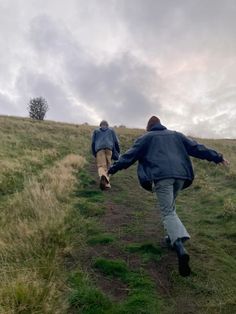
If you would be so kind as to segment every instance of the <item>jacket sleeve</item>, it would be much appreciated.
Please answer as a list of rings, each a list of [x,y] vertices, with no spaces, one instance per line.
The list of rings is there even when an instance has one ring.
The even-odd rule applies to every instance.
[[[122,155],[121,156],[118,161],[113,164],[109,170],[109,174],[113,174],[120,170],[125,169],[126,169],[136,162],[141,156],[145,145],[146,144],[143,138],[144,137],[141,137],[137,139],[132,147]]]
[[[96,157],[95,144],[96,134],[96,130],[94,130],[92,137],[92,139],[91,148],[93,156]]]
[[[190,156],[195,157],[199,159],[202,159],[215,162],[215,163],[219,163],[223,161],[223,155],[219,153],[212,149],[206,147],[202,144],[200,144],[196,141],[191,139],[180,133],[181,138],[187,152]]]
[[[112,130],[114,145],[114,147],[117,152],[120,153],[120,147],[118,138],[114,130]]]

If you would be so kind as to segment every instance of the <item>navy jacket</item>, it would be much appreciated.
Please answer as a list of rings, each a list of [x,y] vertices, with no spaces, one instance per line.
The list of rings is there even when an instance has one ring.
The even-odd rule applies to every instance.
[[[152,182],[169,178],[184,179],[185,183],[184,188],[190,185],[194,179],[194,175],[190,157],[191,156],[201,159],[205,159],[217,163],[222,162],[223,156],[215,151],[204,146],[178,132],[169,130],[161,124],[156,124],[151,130],[151,131],[138,138],[130,149],[120,157],[118,161],[110,168],[109,173],[113,174],[120,170],[127,168],[137,161],[139,162],[137,171],[140,183],[142,187],[148,190],[152,191]]]
[[[108,149],[112,150],[113,154],[113,158],[117,153],[119,156],[120,151],[119,142],[114,130],[110,128],[106,128],[106,129],[99,128],[99,129],[94,130],[92,137],[92,146],[91,144],[92,153],[95,157],[98,151],[104,149]]]

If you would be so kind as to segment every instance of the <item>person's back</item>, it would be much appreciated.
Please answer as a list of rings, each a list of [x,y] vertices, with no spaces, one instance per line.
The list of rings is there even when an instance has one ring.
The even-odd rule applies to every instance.
[[[193,177],[193,171],[190,159],[186,149],[179,133],[174,131],[169,130],[160,124],[159,124],[154,127],[148,133],[143,136],[143,140],[145,143],[141,154],[137,161],[139,161],[138,172],[141,185],[147,186],[147,182],[169,178],[177,178],[186,180],[185,186],[191,184]]]
[[[94,143],[94,153],[95,153],[102,149],[108,149],[112,150],[114,146],[114,131],[108,127],[106,128],[99,128],[94,131],[95,140]]]
[[[151,191],[153,182],[156,181],[169,178],[182,179],[184,180],[184,188],[190,185],[194,179],[194,175],[190,157],[191,156],[202,159],[219,163],[223,161],[223,157],[215,151],[204,146],[178,132],[169,130],[161,124],[159,119],[157,120],[153,119],[153,123],[149,123],[147,127],[147,133],[137,139],[134,144],[119,160],[120,161],[113,166],[118,170],[127,168],[132,164],[137,161],[139,162],[138,167],[138,175],[140,183],[144,188]]]
[[[194,178],[193,168],[191,163],[190,156],[220,163],[227,164],[228,162],[223,159],[223,155],[202,145],[178,132],[169,130],[161,124],[159,118],[154,116],[149,119],[147,127],[147,133],[137,139],[132,147],[125,153],[118,160],[108,171],[109,174],[114,174],[119,170],[125,169],[132,165],[134,162],[138,161],[138,175],[140,183],[145,189],[155,192],[158,200],[164,227],[167,233],[168,240],[176,251],[179,263],[179,271],[182,276],[186,276],[190,275],[189,256],[182,243],[191,237],[176,213],[175,202],[178,192],[191,184]]]
[[[98,172],[100,179],[100,187],[102,190],[109,189],[110,187],[109,177],[107,172],[111,164],[111,159],[117,160],[119,156],[120,150],[118,139],[114,131],[109,126],[107,121],[103,120],[100,124],[100,128],[93,131],[92,140],[91,146],[92,154],[96,157]]]

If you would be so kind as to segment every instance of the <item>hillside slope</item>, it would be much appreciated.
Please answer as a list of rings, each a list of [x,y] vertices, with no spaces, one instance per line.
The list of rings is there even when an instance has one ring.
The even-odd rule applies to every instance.
[[[90,140],[92,128],[88,126],[80,126],[46,121],[38,122],[25,119],[0,116],[0,239],[1,263],[0,278],[2,285],[0,289],[0,313],[145,313],[149,314],[162,313],[235,313],[235,293],[236,267],[235,256],[236,168],[235,164],[236,140],[200,140],[205,144],[222,152],[231,162],[230,168],[226,169],[204,161],[194,160],[196,178],[193,186],[181,194],[177,203],[177,209],[192,237],[187,246],[191,256],[192,276],[188,278],[182,278],[178,275],[175,254],[164,246],[162,242],[163,233],[154,196],[139,187],[136,177],[136,165],[112,177],[112,190],[106,193],[99,191],[94,159],[90,156]],[[141,130],[117,129],[123,152],[141,132]]]

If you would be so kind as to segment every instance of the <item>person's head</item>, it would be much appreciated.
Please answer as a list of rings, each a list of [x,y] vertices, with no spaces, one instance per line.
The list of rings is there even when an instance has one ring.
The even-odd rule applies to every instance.
[[[158,117],[154,116],[152,116],[148,121],[146,129],[147,131],[151,131],[152,127],[157,124],[160,123],[160,119]]]
[[[103,129],[107,129],[109,126],[108,122],[106,120],[102,120],[100,123],[100,128]]]

